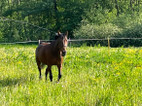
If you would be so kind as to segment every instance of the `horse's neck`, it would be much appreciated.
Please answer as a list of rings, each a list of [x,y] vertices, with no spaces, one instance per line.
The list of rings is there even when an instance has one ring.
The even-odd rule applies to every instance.
[[[56,41],[53,41],[51,44],[51,46],[53,54],[60,55],[60,50],[58,46],[56,45],[58,45]]]

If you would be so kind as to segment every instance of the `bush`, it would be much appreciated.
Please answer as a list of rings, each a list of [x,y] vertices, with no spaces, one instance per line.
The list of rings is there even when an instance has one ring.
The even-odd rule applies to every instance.
[[[117,26],[110,23],[107,24],[97,25],[92,24],[91,26],[91,24],[83,25],[78,29],[74,31],[74,34],[75,38],[83,38],[98,39],[102,39],[110,37],[113,37],[119,34],[121,34],[122,29],[118,27]]]
[[[3,35],[1,31],[0,32],[0,41],[4,40],[3,39]]]
[[[74,31],[74,37],[77,39],[104,39],[109,37],[110,38],[142,38],[142,14],[138,16],[134,14],[133,16],[128,14],[121,14],[121,15],[110,22],[108,23],[104,23],[99,25],[94,23],[91,23],[85,20],[83,20],[79,28],[75,30]],[[116,46],[114,47],[121,46],[142,46],[142,40],[139,40],[135,39],[133,40],[111,40],[111,46]],[[103,41],[95,41],[93,45],[98,44],[104,45],[107,46],[107,42]],[[87,42],[91,44],[93,43],[91,42]]]

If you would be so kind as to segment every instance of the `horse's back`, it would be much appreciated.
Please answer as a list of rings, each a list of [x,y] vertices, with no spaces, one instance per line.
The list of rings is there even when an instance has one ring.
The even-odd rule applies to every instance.
[[[47,42],[43,42],[39,45],[45,46],[50,44],[52,43]]]
[[[36,56],[38,56],[38,54],[40,51],[47,50],[45,49],[50,47],[47,47],[51,44],[49,43],[41,42],[43,43],[39,43],[38,47],[36,49]]]

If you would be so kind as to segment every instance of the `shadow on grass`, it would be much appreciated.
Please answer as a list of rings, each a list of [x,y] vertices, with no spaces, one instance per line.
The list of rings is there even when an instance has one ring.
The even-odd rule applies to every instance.
[[[30,75],[25,75],[18,77],[7,77],[3,79],[0,79],[0,87],[4,87],[11,86],[20,85],[30,82],[35,81],[37,77],[36,74],[28,74]]]
[[[4,87],[11,86],[20,85],[27,82],[26,78],[12,78],[14,79],[10,78],[8,78],[0,80],[0,87]]]

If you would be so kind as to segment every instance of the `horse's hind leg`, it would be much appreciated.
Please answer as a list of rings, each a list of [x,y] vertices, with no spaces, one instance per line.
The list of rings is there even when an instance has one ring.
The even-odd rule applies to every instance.
[[[42,79],[41,74],[41,69],[38,65],[39,75],[39,79]]]
[[[51,66],[48,66],[46,69],[45,76],[46,81],[47,79],[47,75],[49,71],[49,76],[51,83],[53,78],[51,70]]]
[[[41,62],[36,59],[37,64],[39,72],[39,79],[42,79],[41,74],[41,66],[40,68]]]

